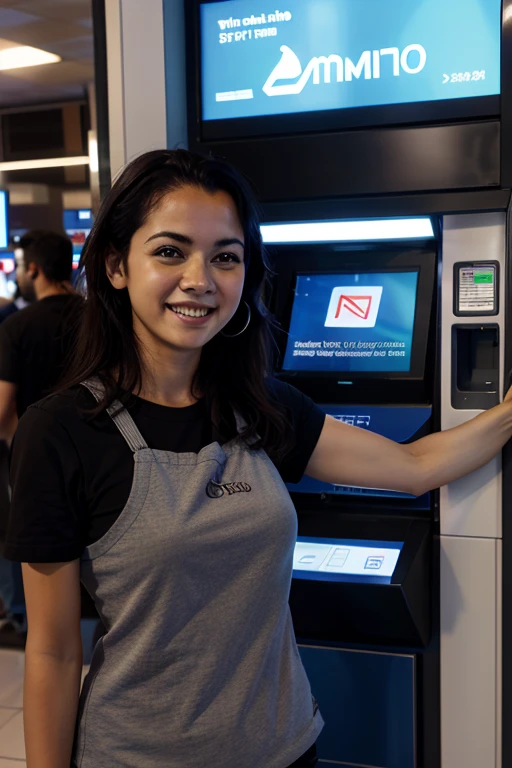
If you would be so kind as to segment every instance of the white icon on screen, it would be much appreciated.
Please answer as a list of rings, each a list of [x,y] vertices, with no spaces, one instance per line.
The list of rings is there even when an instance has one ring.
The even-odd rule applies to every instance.
[[[361,286],[340,286],[333,289],[325,323],[325,327],[373,328],[376,324],[383,290],[383,286],[373,286],[369,287]]]

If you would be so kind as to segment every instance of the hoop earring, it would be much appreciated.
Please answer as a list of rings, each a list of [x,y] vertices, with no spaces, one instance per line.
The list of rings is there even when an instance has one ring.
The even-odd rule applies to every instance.
[[[248,327],[250,323],[251,319],[251,309],[248,303],[244,299],[244,304],[246,305],[248,312],[248,317],[246,322],[243,328],[238,332],[234,334],[228,334],[223,331],[219,332],[227,338],[234,338],[244,333]]]

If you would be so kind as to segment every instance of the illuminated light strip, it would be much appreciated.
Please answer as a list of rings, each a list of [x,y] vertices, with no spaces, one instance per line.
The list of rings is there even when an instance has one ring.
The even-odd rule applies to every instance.
[[[22,46],[14,44],[10,47],[3,47],[0,51],[0,71],[44,65],[52,63],[58,63],[62,61],[61,57],[55,54],[36,48],[29,46]]]
[[[72,157],[53,158],[19,161],[0,162],[0,171],[28,170],[44,168],[65,167],[87,165],[89,164],[89,156],[76,156]]]
[[[434,238],[434,233],[431,220],[427,217],[404,219],[383,219],[340,221],[304,222],[281,224],[261,224],[261,231],[263,242],[268,244],[291,243],[309,243],[355,241],[390,240],[423,238]]]

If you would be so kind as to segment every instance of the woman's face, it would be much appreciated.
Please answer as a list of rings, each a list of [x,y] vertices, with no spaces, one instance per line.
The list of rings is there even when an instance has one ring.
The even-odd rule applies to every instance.
[[[186,186],[167,194],[150,214],[144,224],[133,236],[128,256],[126,273],[122,265],[114,269],[107,267],[112,284],[117,288],[127,288],[132,306],[134,331],[145,347],[152,351],[161,350],[198,351],[224,327],[235,313],[240,302],[245,276],[244,253],[244,235],[234,202],[228,194],[222,191],[211,194],[194,186]]]

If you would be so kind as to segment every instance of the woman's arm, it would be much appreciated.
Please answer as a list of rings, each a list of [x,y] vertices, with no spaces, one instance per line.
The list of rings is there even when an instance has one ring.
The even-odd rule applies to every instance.
[[[70,768],[71,758],[79,696],[82,664],[82,647],[80,631],[80,603],[79,560],[68,563],[52,564],[23,564],[23,577],[27,609],[28,631],[25,660],[24,705],[24,721],[27,768]]]
[[[452,429],[427,436],[407,445],[401,445],[368,431],[347,425],[328,416],[316,447],[306,469],[306,474],[319,480],[335,484],[402,491],[418,496],[429,490],[445,485],[481,467],[493,458],[512,436],[512,398],[510,390],[503,403],[483,413],[462,425]]]

